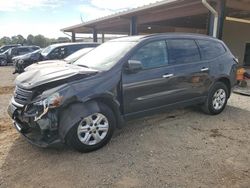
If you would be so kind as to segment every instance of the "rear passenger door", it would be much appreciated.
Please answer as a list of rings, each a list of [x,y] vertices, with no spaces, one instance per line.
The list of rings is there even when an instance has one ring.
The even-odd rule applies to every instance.
[[[195,40],[189,39],[171,39],[167,40],[167,44],[169,53],[170,64],[174,69],[174,76],[176,80],[175,82],[176,86],[179,90],[179,92],[176,96],[181,100],[178,101],[186,101],[194,99],[205,95],[207,86],[210,79],[209,76],[209,67],[208,62],[201,60],[200,52],[197,44]]]

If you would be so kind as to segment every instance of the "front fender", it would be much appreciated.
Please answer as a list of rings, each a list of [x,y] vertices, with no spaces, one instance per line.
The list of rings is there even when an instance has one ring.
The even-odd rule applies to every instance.
[[[65,138],[69,130],[77,123],[83,118],[92,114],[96,112],[100,111],[100,109],[98,103],[95,101],[87,101],[89,102],[81,103],[76,103],[72,104],[61,110],[59,118],[59,136],[62,141],[65,142]]]

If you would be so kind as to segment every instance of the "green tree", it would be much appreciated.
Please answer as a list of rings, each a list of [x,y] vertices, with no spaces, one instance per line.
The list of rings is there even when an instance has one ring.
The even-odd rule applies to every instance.
[[[22,45],[26,43],[26,39],[21,35],[17,35],[18,43],[18,44],[22,44]]]
[[[22,45],[26,43],[26,39],[21,35],[16,35],[18,36],[12,36],[11,39],[11,43],[14,44],[22,44]]]
[[[30,35],[27,36],[27,44],[29,45],[33,45],[34,43],[34,36],[30,34]]]
[[[58,37],[57,40],[58,43],[67,42],[71,42],[71,40],[67,37]]]
[[[47,46],[47,42],[45,37],[42,35],[37,35],[34,37],[33,44],[39,46],[43,48]]]
[[[11,38],[9,37],[5,37],[7,36],[3,37],[0,39],[0,43],[1,47],[3,45],[11,44]]]
[[[52,39],[46,37],[42,35],[38,35],[34,36],[30,34],[30,35],[27,36],[27,39],[25,39],[22,35],[12,36],[11,38],[9,37],[2,37],[0,40],[0,46],[4,45],[13,44],[31,45],[35,45],[39,46],[43,48],[51,44],[58,43],[66,42],[70,42],[70,39],[67,37],[60,37],[56,39],[52,38]]]
[[[11,39],[11,44],[18,44],[18,40],[17,36],[12,36]]]

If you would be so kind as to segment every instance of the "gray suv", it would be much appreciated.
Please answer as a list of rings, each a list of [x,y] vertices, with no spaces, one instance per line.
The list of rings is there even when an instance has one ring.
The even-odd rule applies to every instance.
[[[220,114],[225,107],[233,86],[236,82],[235,78],[237,66],[235,58],[225,44],[221,41],[204,35],[182,34],[157,34],[153,35],[126,37],[112,40],[101,45],[82,57],[72,64],[64,64],[60,66],[27,71],[17,77],[16,82],[16,88],[8,110],[9,114],[14,121],[14,125],[31,143],[44,147],[60,142],[65,143],[79,151],[86,152],[98,149],[107,144],[116,128],[121,128],[127,119],[159,112],[166,109],[191,105],[200,105],[205,112],[212,115]]]

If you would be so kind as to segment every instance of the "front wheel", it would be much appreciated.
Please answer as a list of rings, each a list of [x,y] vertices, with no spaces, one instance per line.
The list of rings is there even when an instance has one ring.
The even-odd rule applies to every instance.
[[[220,82],[216,82],[210,90],[210,91],[207,98],[206,102],[203,104],[202,109],[205,113],[213,115],[216,115],[222,112],[224,109],[227,103],[228,97],[229,96],[229,92],[227,87],[224,83]]]
[[[86,117],[85,117],[72,127],[68,134],[66,138],[66,142],[73,148],[81,152],[88,152],[96,150],[102,147],[107,144],[110,140],[113,134],[115,127],[115,119],[114,114],[111,109],[107,106],[103,104],[100,104],[100,111],[92,114]]]
[[[0,65],[2,66],[6,66],[7,64],[7,60],[5,59],[0,59]]]

